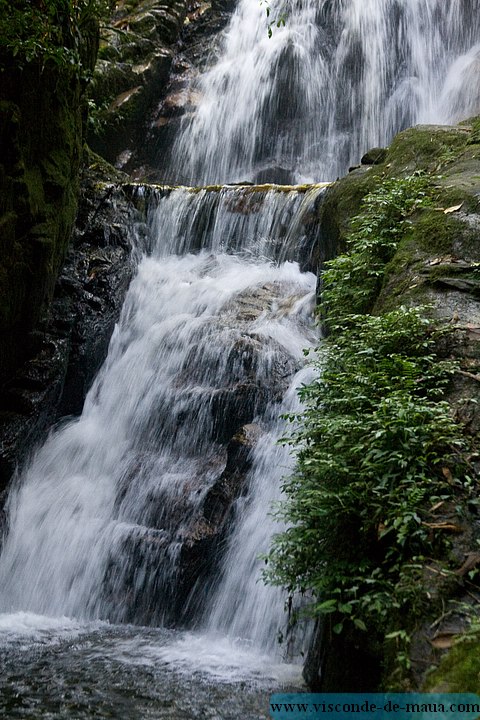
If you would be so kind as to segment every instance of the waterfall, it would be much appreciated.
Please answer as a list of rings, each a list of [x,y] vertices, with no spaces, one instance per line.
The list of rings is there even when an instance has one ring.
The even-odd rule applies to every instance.
[[[268,38],[265,26],[265,10],[257,0],[240,0],[224,36],[220,58],[192,80],[192,91],[201,98],[196,109],[184,118],[172,151],[169,173],[189,183],[245,181],[298,182],[333,179],[342,174],[371,147],[387,145],[397,131],[418,123],[453,123],[479,112],[480,17],[476,0],[289,0],[286,26],[274,29],[272,38]]]
[[[413,124],[454,122],[479,111],[480,17],[474,0],[290,0],[287,24],[266,35],[264,7],[256,0],[240,0],[223,35],[220,54],[192,79],[191,96],[200,99],[196,108],[184,117],[168,159],[170,180],[203,187],[157,187],[149,218],[150,232],[103,365],[87,397],[82,415],[57,426],[12,486],[7,503],[8,527],[0,560],[0,613],[19,613],[17,625],[29,632],[32,613],[59,618],[63,629],[86,627],[89,620],[148,626],[147,645],[156,626],[179,626],[232,636],[272,654],[285,625],[284,593],[262,584],[259,554],[266,551],[275,524],[269,513],[293,462],[287,449],[275,443],[286,432],[282,415],[298,410],[297,388],[309,378],[303,351],[316,342],[312,316],[315,301],[317,224],[324,186],[307,184],[340,176],[371,147],[387,144],[398,130]],[[203,650],[204,636],[195,635],[164,651],[180,663],[193,647]],[[242,187],[204,185],[242,181]],[[278,185],[249,185],[243,181],[283,183]],[[12,621],[9,614],[0,629]]]
[[[218,565],[217,546],[228,541],[229,525],[214,526],[210,507],[226,483],[237,483],[235,515],[248,547],[241,578],[252,613],[243,609],[237,633],[271,647],[283,613],[283,599],[277,590],[262,586],[257,554],[266,549],[269,536],[264,519],[249,520],[252,505],[265,518],[289,462],[288,453],[274,444],[282,432],[279,414],[295,407],[295,392],[304,362],[303,349],[314,341],[311,324],[316,278],[312,272],[302,272],[291,257],[303,236],[306,245],[311,212],[323,189],[243,188],[201,190],[179,189],[161,193],[151,217],[151,247],[131,285],[105,363],[87,397],[82,416],[58,428],[38,452],[8,498],[9,530],[0,561],[0,610],[156,625],[175,622],[195,605],[195,592],[205,599],[205,588],[188,576],[188,563],[203,561],[206,581]],[[248,423],[259,439],[243,477],[226,476],[229,439]],[[236,594],[227,578],[216,596]],[[229,632],[229,620],[212,624]]]

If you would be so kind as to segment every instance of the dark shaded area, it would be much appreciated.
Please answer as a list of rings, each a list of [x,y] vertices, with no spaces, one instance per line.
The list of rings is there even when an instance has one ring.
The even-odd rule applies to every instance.
[[[316,621],[309,649],[306,656],[303,671],[303,677],[313,692],[374,692],[378,689],[382,674],[381,648],[378,643],[378,638],[366,637],[364,633],[351,628],[345,629],[341,636],[334,633],[331,628],[336,624],[330,615],[328,619]]]
[[[2,250],[0,264],[0,343],[2,347],[0,358],[0,383],[8,378],[16,367],[39,347],[34,332],[48,309],[58,272],[65,257],[77,208],[78,180],[83,141],[82,83],[75,72],[66,67],[49,66],[42,69],[40,62],[19,68],[14,59],[0,55],[0,63],[4,68],[0,92],[0,145],[7,150],[2,153],[0,169],[0,222]]]
[[[106,355],[109,341],[134,269],[131,257],[134,226],[142,233],[141,216],[120,184],[103,182],[108,166],[90,156],[82,178],[82,192],[77,220],[71,244],[54,290],[54,297],[47,313],[44,308],[36,330],[29,335],[36,340],[28,359],[4,382],[0,391],[0,492],[6,488],[14,470],[44,438],[49,428],[60,416],[80,413],[85,395]],[[110,168],[111,180],[123,181],[127,178]]]

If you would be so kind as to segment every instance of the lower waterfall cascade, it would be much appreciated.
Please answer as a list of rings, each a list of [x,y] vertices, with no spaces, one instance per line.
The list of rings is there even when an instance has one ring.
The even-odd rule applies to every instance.
[[[275,523],[266,516],[292,460],[288,449],[275,443],[285,430],[281,415],[298,409],[297,389],[308,377],[303,351],[316,340],[312,322],[317,277],[292,259],[302,245],[307,265],[311,209],[322,199],[323,185],[304,189],[243,187],[196,191],[184,188],[161,194],[150,211],[150,246],[131,284],[107,358],[88,395],[82,415],[61,425],[38,451],[10,493],[7,506],[9,526],[0,561],[0,638],[2,633],[1,617],[15,617],[21,626],[47,632],[55,619],[75,618],[73,633],[86,623],[133,623],[142,626],[191,625],[206,634],[188,640],[188,652],[213,647],[215,673],[219,656],[226,657],[225,638],[230,635],[228,668],[236,652],[248,654],[250,665],[255,653],[282,660],[276,635],[285,632],[284,593],[261,582],[259,553],[266,552]],[[222,532],[215,538],[211,507],[228,468],[228,441],[242,426],[256,438],[244,476],[238,479]],[[199,562],[196,542],[204,556],[195,578],[186,577],[181,563]],[[216,544],[227,548],[221,561]],[[233,517],[233,531],[226,527]]]
[[[281,496],[282,478],[292,472],[295,460],[281,439],[288,433],[288,417],[300,410],[299,389],[313,377],[305,355],[319,342],[315,314],[320,233],[319,212],[326,186],[371,148],[385,146],[399,130],[417,123],[442,124],[467,118],[479,110],[480,18],[473,0],[290,0],[285,27],[274,27],[271,39],[265,29],[265,5],[256,0],[238,0],[221,40],[219,53],[189,80],[198,104],[184,115],[164,166],[166,184],[149,188],[147,232],[134,252],[136,267],[107,355],[90,389],[80,417],[62,419],[13,480],[5,506],[6,522],[0,557],[0,656],[4,670],[0,686],[0,712],[11,718],[80,719],[114,717],[118,720],[205,718],[213,720],[264,719],[268,690],[302,688],[300,662],[311,627],[299,627],[297,638],[289,632],[289,600],[283,590],[262,582],[262,557],[280,526],[271,513]]]

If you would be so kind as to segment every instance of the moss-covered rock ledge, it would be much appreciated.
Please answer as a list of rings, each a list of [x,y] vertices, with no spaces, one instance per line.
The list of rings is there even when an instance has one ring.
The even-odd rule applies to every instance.
[[[329,188],[320,211],[325,247],[345,252],[320,272],[320,300],[327,331],[326,404],[333,403],[351,419],[355,443],[355,407],[370,407],[372,422],[379,423],[368,460],[395,481],[386,480],[383,491],[373,470],[358,503],[346,517],[345,545],[353,537],[358,538],[354,552],[347,547],[336,553],[345,570],[354,556],[362,589],[355,591],[341,573],[322,582],[326,595],[317,598],[318,627],[304,670],[310,685],[325,690],[421,689],[478,690],[477,635],[457,646],[455,642],[479,621],[480,524],[478,520],[480,465],[480,415],[478,401],[480,380],[480,123],[475,119],[457,127],[419,126],[399,133],[385,153],[375,153],[375,164],[362,164]],[[299,474],[288,489],[293,495],[312,480],[311,469],[324,455],[315,432],[325,420],[326,407],[312,405],[313,390],[306,422],[313,450],[300,455]],[[358,479],[351,471],[344,484],[321,496],[334,508],[336,491],[344,504]],[[401,425],[403,439],[397,449],[390,444],[375,456],[375,442]],[[347,444],[339,443],[337,454],[350,462],[356,450]],[[291,581],[292,574],[279,543],[280,571]],[[388,419],[391,406],[410,412],[405,422],[397,415]],[[352,392],[350,408],[344,394],[337,398],[336,383]],[[327,521],[318,506],[314,532]],[[304,588],[309,568],[292,583]],[[294,502],[292,511],[302,517],[304,508]],[[384,394],[370,377],[386,383]],[[416,440],[425,432],[425,441],[414,450]],[[421,413],[433,423],[427,432]],[[382,459],[393,462],[390,474]],[[477,672],[477,685],[472,687],[471,678]],[[319,426],[315,406],[323,415]],[[360,424],[366,422],[364,414],[356,416]],[[376,515],[373,521],[362,505]],[[385,412],[383,421],[375,404]],[[307,555],[302,549],[298,562]]]

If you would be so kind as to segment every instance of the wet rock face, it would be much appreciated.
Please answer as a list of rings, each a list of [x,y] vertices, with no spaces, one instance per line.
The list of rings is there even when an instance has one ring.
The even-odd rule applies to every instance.
[[[124,538],[122,561],[117,560],[109,567],[105,580],[105,596],[109,615],[118,621],[142,624],[190,625],[201,617],[205,608],[204,604],[215,581],[225,544],[232,526],[233,507],[236,500],[247,492],[248,472],[252,463],[252,452],[262,434],[261,428],[254,423],[240,427],[226,447],[215,446],[203,464],[193,473],[188,491],[177,498],[173,514],[171,506],[167,517],[163,511],[163,498],[151,498],[151,526],[140,532],[134,531]],[[201,499],[192,512],[191,500],[198,493]]]
[[[183,622],[187,623],[202,613],[203,603],[214,580],[222,555],[222,550],[232,526],[233,505],[236,500],[247,492],[247,478],[252,462],[252,452],[262,434],[262,429],[252,422],[239,428],[228,444],[226,461],[224,470],[212,485],[206,494],[197,521],[184,541],[181,554],[181,569],[177,597],[177,611]]]
[[[146,142],[139,150],[137,163],[141,166],[143,173],[154,182],[183,182],[176,169],[171,170],[175,165],[175,158],[171,157],[170,150],[183,118],[195,111],[201,99],[200,94],[191,87],[191,81],[205,67],[214,63],[218,56],[221,37],[221,32],[227,24],[236,5],[235,0],[215,0],[211,2],[189,2],[184,26],[177,45],[170,76],[163,93],[158,99],[148,130]]]
[[[109,182],[99,182],[94,165],[84,173],[82,188],[82,199],[69,253],[56,287],[53,315],[54,326],[71,327],[71,352],[61,402],[57,411],[58,415],[78,414],[81,410],[85,396],[107,353],[109,341],[120,312],[126,292],[135,268],[132,252],[135,238],[140,249],[146,232],[143,219],[128,191],[120,182],[126,180],[122,175],[111,177]]]
[[[83,188],[78,217],[71,245],[54,290],[54,296],[49,312],[45,314],[36,331],[30,334],[31,356],[0,389],[0,492],[4,491],[17,464],[22,463],[37,444],[43,440],[50,426],[61,416],[80,413],[84,398],[107,352],[108,344],[133,272],[131,233],[135,226],[142,232],[141,218],[132,201],[118,183],[126,177],[111,175],[108,183],[99,180],[103,176],[101,167],[94,162],[85,171],[82,183]]]
[[[21,70],[15,67],[14,58],[0,58],[3,71],[0,95],[0,144],[2,151],[0,162],[0,223],[2,242],[0,269],[0,383],[7,378],[32,351],[35,340],[31,335],[49,305],[57,275],[65,256],[77,206],[78,176],[82,145],[81,88],[79,78],[63,68],[50,68],[42,72],[38,65],[27,65]]]
[[[173,49],[183,25],[187,8],[187,0],[137,0],[130,2],[116,2],[116,9],[107,29],[103,30],[99,53],[90,94],[96,106],[92,116],[93,120],[89,140],[92,148],[118,167],[132,170],[138,150],[144,144],[145,130],[145,118],[157,103],[168,80],[174,54]]]
[[[36,336],[36,349],[29,360],[22,364],[18,372],[1,388],[0,396],[0,530],[2,526],[1,509],[6,498],[6,489],[17,465],[26,460],[39,441],[43,439],[55,419],[56,409],[61,397],[69,354],[68,339],[38,332]]]

